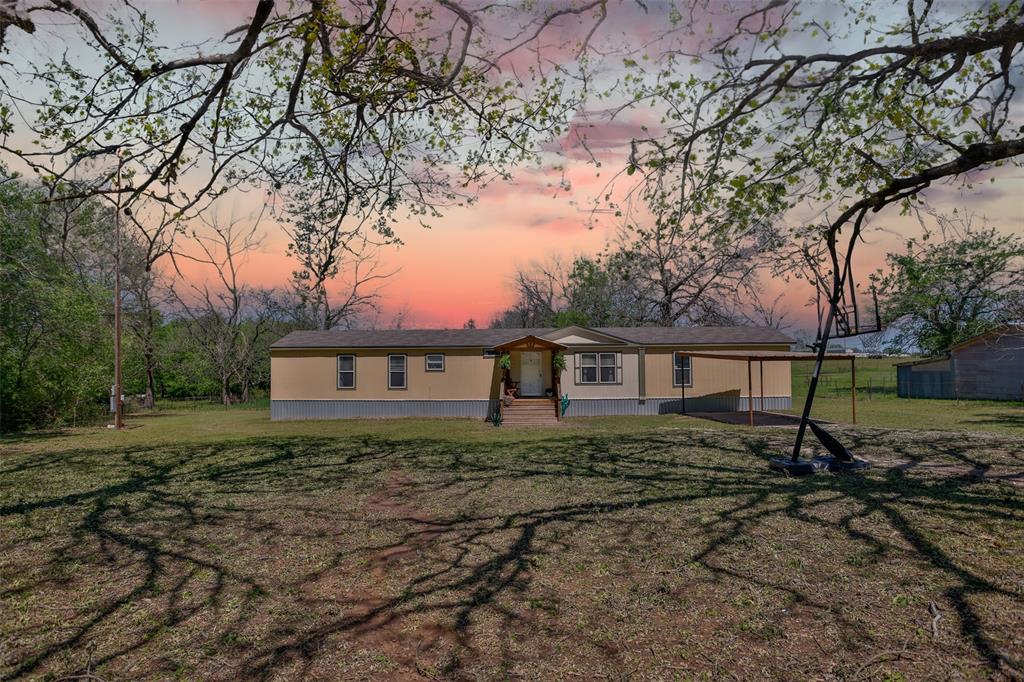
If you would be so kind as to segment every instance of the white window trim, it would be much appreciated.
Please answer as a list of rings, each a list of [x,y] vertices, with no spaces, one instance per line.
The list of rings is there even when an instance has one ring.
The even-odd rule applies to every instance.
[[[388,390],[405,390],[408,386],[408,361],[407,354],[402,354],[388,354],[387,367],[387,382]],[[391,365],[391,359],[394,357],[399,357],[403,358],[403,367],[402,371],[403,379],[403,384],[399,386],[392,385],[391,380],[393,371]]]
[[[615,352],[598,352],[598,383],[607,384],[620,384],[620,372],[619,353]],[[613,377],[611,381],[606,381],[601,378],[601,370],[610,366],[613,371]],[[611,365],[604,364],[602,359],[606,356],[611,356]]]
[[[577,364],[579,371],[578,384],[583,385],[591,385],[599,383],[599,375],[598,354],[594,352],[581,353],[583,352],[577,354]],[[594,363],[592,366],[594,369],[595,381],[586,381],[584,378],[583,368],[584,370],[583,358],[586,356],[594,356]],[[587,369],[592,365],[586,365]]]
[[[338,390],[355,390],[357,385],[356,366],[357,361],[355,354],[338,354],[336,361],[336,386]],[[341,386],[341,375],[342,371],[340,366],[342,357],[347,357],[352,359],[352,369],[350,372],[352,375],[352,386]],[[350,371],[346,370],[346,374]]]
[[[446,362],[445,353],[426,353],[424,361],[424,368],[425,372],[436,373],[441,373],[445,372]],[[440,368],[436,368],[432,369],[430,366],[430,358],[435,358],[439,357],[441,365]]]
[[[673,352],[672,369],[672,375],[673,387],[682,387],[693,388],[693,359],[690,355],[682,356],[684,359],[689,361],[689,382],[685,381],[687,375],[685,362],[681,366],[681,378],[684,383],[678,383],[675,379],[675,360],[682,355],[680,351]]]
[[[621,354],[616,351],[589,351],[576,353],[577,359],[578,378],[577,385],[617,385],[621,384],[622,367],[621,364]],[[596,381],[585,381],[583,377],[583,356],[594,356],[594,365],[586,365],[587,368],[593,367],[595,370]],[[601,368],[613,367],[614,373],[614,377],[612,381],[603,381],[601,375]],[[611,356],[613,359],[611,365],[601,363],[602,356]]]

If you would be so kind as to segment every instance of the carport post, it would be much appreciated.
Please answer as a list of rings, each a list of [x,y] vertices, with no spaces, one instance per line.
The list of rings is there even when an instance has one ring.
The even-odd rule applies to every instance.
[[[850,358],[851,362],[851,397],[852,419],[853,424],[857,424],[856,407],[856,383],[855,356]]]
[[[683,415],[687,414],[685,402],[686,397],[685,388],[685,365],[684,360],[687,356],[680,353],[681,379],[681,402],[682,400],[681,412]],[[691,361],[691,379],[693,375],[692,364],[692,358]]]
[[[764,412],[765,410],[764,378],[763,367],[763,360],[759,360],[760,386],[760,411]]]
[[[753,402],[752,379],[752,362],[750,358],[747,359],[748,369],[748,421],[750,426],[754,426]]]

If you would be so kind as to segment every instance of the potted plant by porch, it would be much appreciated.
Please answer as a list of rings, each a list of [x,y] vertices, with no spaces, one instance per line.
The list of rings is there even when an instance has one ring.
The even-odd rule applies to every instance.
[[[500,356],[499,365],[503,375],[503,383],[506,387],[505,393],[501,397],[503,404],[507,407],[511,405],[513,400],[512,391],[508,389],[511,385],[511,367],[512,365],[510,353],[504,353]]]
[[[554,373],[553,382],[557,386],[560,382],[559,378],[562,372],[564,372],[566,368],[566,359],[564,353],[558,352],[552,356],[552,365]],[[554,387],[545,390],[545,395],[548,397],[553,397],[555,393]]]
[[[566,369],[566,359],[564,353],[558,352],[553,356],[552,363],[555,370],[560,373]]]

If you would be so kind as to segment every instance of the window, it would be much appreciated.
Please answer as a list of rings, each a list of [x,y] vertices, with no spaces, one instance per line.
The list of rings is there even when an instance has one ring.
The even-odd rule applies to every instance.
[[[444,372],[445,368],[445,356],[441,352],[436,354],[426,354],[425,359],[425,371],[430,372]]]
[[[406,355],[401,354],[397,355],[388,355],[388,368],[389,370],[388,383],[388,389],[404,389],[407,387],[406,378]]]
[[[597,354],[591,353],[583,353],[579,355],[580,361],[580,383],[598,383]]]
[[[618,353],[580,353],[578,357],[579,361],[579,376],[578,383],[582,384],[603,383],[618,383],[619,370]]]
[[[337,369],[338,373],[337,386],[340,389],[353,389],[356,387],[355,380],[355,364],[356,360],[354,355],[337,355]]]
[[[684,386],[692,387],[692,358],[689,356],[684,356],[675,352],[673,366],[673,386]]]
[[[599,358],[600,362],[600,383],[617,383],[616,363],[617,353],[601,353]]]

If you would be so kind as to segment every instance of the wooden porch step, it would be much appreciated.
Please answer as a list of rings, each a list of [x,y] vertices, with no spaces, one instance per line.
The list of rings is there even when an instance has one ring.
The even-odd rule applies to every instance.
[[[502,425],[505,426],[525,426],[542,425],[547,426],[560,425],[562,422],[552,419],[550,420],[503,420]]]
[[[557,420],[557,418],[553,411],[549,412],[504,412],[504,418],[507,419],[513,418],[536,419],[546,419]]]
[[[531,412],[527,413],[521,412],[507,412],[504,414],[505,418],[513,417],[530,418],[547,418],[556,419],[556,415],[552,412]]]
[[[560,426],[564,423],[553,419],[549,420],[506,420],[502,422],[502,426]]]
[[[552,398],[520,398],[513,400],[511,405],[503,407],[503,425],[515,427],[548,426],[557,426],[561,424],[556,415],[556,400]]]

